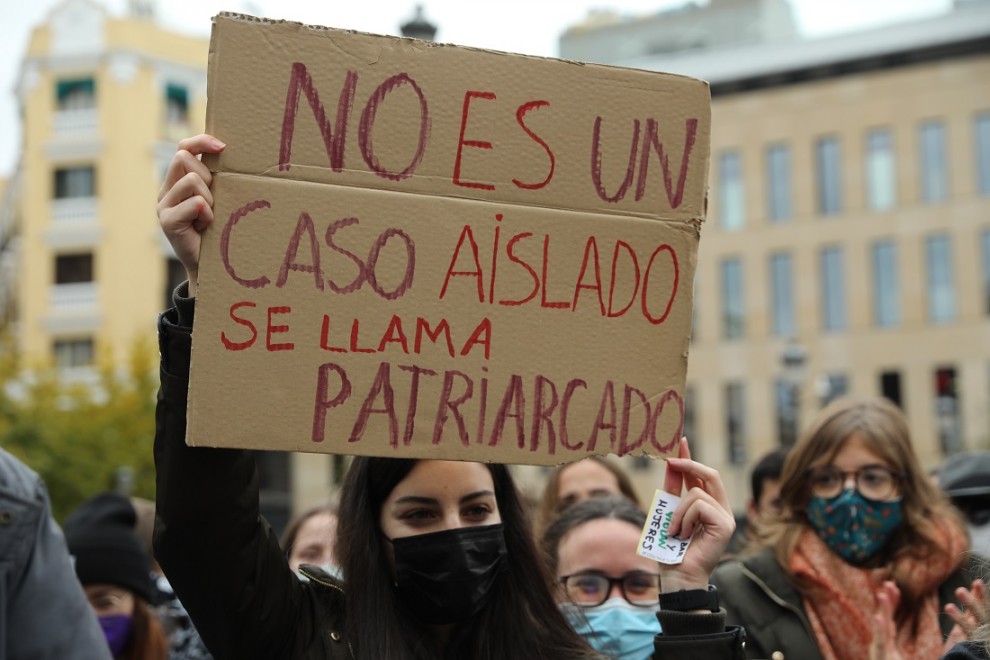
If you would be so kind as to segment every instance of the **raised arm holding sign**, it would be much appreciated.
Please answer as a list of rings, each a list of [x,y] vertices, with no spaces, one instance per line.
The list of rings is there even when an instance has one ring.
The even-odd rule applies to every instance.
[[[294,53],[309,65],[281,67],[289,93],[278,102],[275,160],[255,159],[268,135],[251,121],[225,123],[224,144],[206,134],[182,142],[161,190],[158,213],[164,231],[191,278],[159,323],[162,368],[155,447],[158,489],[155,553],[215,658],[567,658],[598,657],[571,629],[557,607],[515,488],[504,465],[464,460],[474,458],[557,462],[595,451],[665,451],[665,435],[680,429],[664,415],[679,405],[687,334],[683,318],[673,333],[685,341],[681,359],[659,373],[670,385],[655,391],[657,375],[633,370],[624,386],[626,365],[660,348],[620,344],[616,364],[565,364],[539,350],[564,341],[589,361],[615,312],[599,263],[606,236],[617,255],[637,254],[635,237],[649,238],[662,223],[650,213],[610,218],[609,223],[630,225],[617,235],[575,210],[533,212],[532,225],[506,223],[522,201],[497,198],[504,217],[487,214],[492,202],[475,199],[508,182],[539,182],[520,159],[510,159],[514,176],[469,177],[472,150],[486,150],[485,141],[464,136],[469,107],[486,93],[465,93],[455,118],[438,111],[425,123],[426,101],[433,93],[422,77],[390,68],[427,71],[415,58],[430,50],[420,43],[222,16],[214,27],[210,84],[211,121],[231,105],[266,112],[269,96],[256,94],[269,61]],[[342,493],[336,549],[345,583],[314,567],[301,567],[309,582],[296,580],[258,507],[258,478],[250,452],[202,445],[369,453],[353,460]],[[670,276],[692,270],[699,208],[672,212],[680,224],[628,273],[641,291],[622,313],[639,305],[643,342],[672,316],[656,300],[691,302]],[[430,173],[438,172],[428,147],[404,166],[374,146],[412,129],[414,144],[444,133],[445,121],[464,130],[454,133],[453,184],[468,193],[437,195]],[[704,480],[705,497],[686,496],[682,525],[709,526],[721,540],[718,476],[685,459],[673,471]],[[569,302],[548,292],[553,236],[579,235],[583,246],[571,263],[578,284]],[[445,47],[447,62],[496,81],[551,62],[539,60],[517,70],[514,57]],[[658,123],[647,117],[635,130],[628,173],[620,189],[633,196],[659,146]],[[705,637],[707,657],[737,657],[741,642],[709,617],[684,631]],[[513,105],[523,143],[564,171],[565,159],[523,118],[545,106],[526,102]],[[317,68],[345,67],[333,132],[318,95]],[[351,102],[369,73],[385,76],[362,109],[356,146],[343,137]],[[288,116],[300,117],[306,105],[316,116],[321,156],[285,128]],[[672,179],[666,155],[660,180],[677,207],[704,179],[691,181],[685,164]],[[602,197],[604,152],[596,145],[600,126],[592,121],[594,140],[584,142],[594,197]],[[395,117],[392,132],[372,130],[388,115],[383,100],[399,88],[422,100]],[[591,336],[543,334],[566,303],[563,326],[602,323]],[[697,648],[666,635],[656,639],[664,658],[692,657]],[[601,389],[590,414],[571,416],[567,408],[594,384]],[[484,208],[495,249],[481,259],[477,211]],[[578,79],[592,86],[623,74],[590,66]],[[477,309],[461,327],[471,331],[461,344],[450,309]],[[691,153],[699,124],[680,118],[691,139],[681,139],[678,152]],[[378,323],[387,328],[377,347],[365,342],[362,328]],[[559,190],[545,199],[564,210],[578,202]],[[579,441],[568,424],[584,419],[595,432]],[[352,319],[343,342],[332,339],[340,316]],[[494,270],[512,268],[523,280],[500,280]],[[416,410],[434,396],[426,425]],[[358,149],[365,165],[349,170],[353,149]],[[296,331],[295,318],[313,319],[308,332]],[[651,297],[663,280],[669,285],[665,296]],[[420,285],[421,267],[437,276]],[[255,70],[226,69],[232,59]],[[701,578],[691,572],[679,582],[688,585]],[[283,180],[290,169],[306,181]],[[535,312],[500,315],[530,305]],[[611,281],[623,270],[616,256]],[[416,363],[430,351],[438,361]],[[394,386],[401,375],[408,397]],[[288,242],[274,239],[287,228]]]

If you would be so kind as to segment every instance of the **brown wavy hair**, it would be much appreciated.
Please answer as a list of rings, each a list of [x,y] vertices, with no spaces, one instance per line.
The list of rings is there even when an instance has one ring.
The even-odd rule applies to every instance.
[[[814,466],[833,459],[850,436],[858,434],[867,447],[903,477],[899,478],[903,521],[881,552],[869,565],[893,567],[891,577],[901,589],[902,596],[895,618],[898,626],[909,622],[913,631],[916,625],[915,617],[926,594],[913,592],[907,576],[898,574],[898,558],[907,557],[921,560],[944,553],[941,543],[946,526],[957,525],[964,528],[958,513],[922,468],[914,451],[906,418],[897,406],[884,398],[844,398],[835,401],[820,411],[789,454],[781,475],[781,513],[770,518],[761,533],[761,542],[773,548],[777,560],[786,570],[802,532],[811,528],[806,510],[812,497],[808,483],[808,472]],[[804,585],[795,581],[795,586],[805,594]]]
[[[168,644],[162,626],[158,620],[151,612],[147,603],[135,595],[134,602],[132,637],[123,654],[120,656],[121,660],[168,660],[169,652]]]

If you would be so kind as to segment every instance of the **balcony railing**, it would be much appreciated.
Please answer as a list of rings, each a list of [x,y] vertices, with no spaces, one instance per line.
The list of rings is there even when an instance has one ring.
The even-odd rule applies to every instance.
[[[95,282],[84,282],[82,283],[58,284],[51,286],[50,297],[51,302],[49,313],[51,317],[65,317],[91,315],[97,313],[98,297],[98,290]]]
[[[99,127],[99,116],[97,108],[84,108],[59,110],[55,112],[53,128],[56,137],[71,136],[86,136],[98,133]]]
[[[56,228],[76,229],[93,227],[98,224],[98,206],[96,197],[76,197],[52,200],[52,225]]]

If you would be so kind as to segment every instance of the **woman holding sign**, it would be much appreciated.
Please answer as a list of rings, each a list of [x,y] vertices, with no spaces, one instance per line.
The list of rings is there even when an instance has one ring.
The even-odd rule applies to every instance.
[[[967,538],[960,518],[920,466],[912,448],[907,421],[899,409],[886,399],[841,399],[822,410],[787,458],[781,477],[781,513],[764,528],[763,548],[753,555],[721,565],[712,577],[724,594],[729,621],[745,626],[750,637],[746,649],[750,657],[768,657],[778,651],[788,658],[867,658],[874,638],[873,616],[893,588],[900,595],[895,614],[897,647],[904,658],[936,658],[944,652],[946,637],[963,617],[956,605],[958,588],[970,588],[981,572],[967,550]]]
[[[269,525],[258,515],[258,476],[250,451],[190,447],[184,444],[191,334],[201,233],[213,220],[210,173],[197,156],[222,151],[224,144],[203,134],[181,142],[160,192],[158,210],[161,225],[190,278],[174,295],[176,306],[160,318],[161,377],[155,446],[158,504],[155,539],[156,556],[215,658],[312,658],[423,659],[600,658],[570,627],[557,606],[520,499],[505,466],[451,461],[355,457],[342,488],[335,553],[344,582],[310,565],[299,568],[309,582],[294,577]],[[732,533],[732,518],[718,474],[683,455],[669,461],[666,488],[679,494],[685,480],[692,488],[670,522],[669,533],[697,531],[682,563],[664,569],[664,589],[692,589],[707,597],[707,577]],[[681,630],[701,637],[677,638],[673,627],[654,641],[661,658],[697,658],[698,644],[705,644],[704,657],[739,657],[742,635],[722,630],[720,614],[680,614],[688,622]]]

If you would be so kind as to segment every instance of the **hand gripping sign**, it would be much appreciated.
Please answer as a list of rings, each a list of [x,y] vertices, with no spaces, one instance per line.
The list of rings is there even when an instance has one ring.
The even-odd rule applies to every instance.
[[[680,439],[695,265],[707,186],[710,104],[707,83],[672,75],[521,56],[222,14],[215,19],[209,58],[207,130],[229,145],[222,154],[204,159],[214,172],[215,224],[204,234],[193,342],[187,438],[188,444],[373,455],[552,464],[603,453],[664,455]]]

